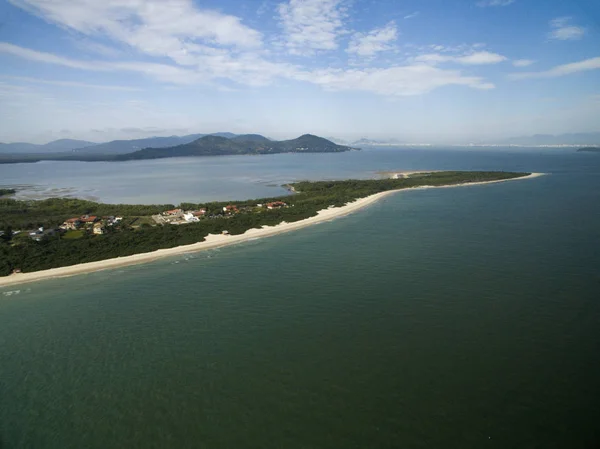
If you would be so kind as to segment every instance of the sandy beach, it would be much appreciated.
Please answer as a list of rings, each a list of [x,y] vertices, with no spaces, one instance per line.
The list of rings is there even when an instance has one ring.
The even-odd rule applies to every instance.
[[[414,188],[394,190],[380,193],[356,200],[341,207],[332,207],[319,211],[317,216],[291,223],[283,222],[275,226],[265,226],[260,229],[251,229],[240,235],[208,235],[204,241],[193,244],[158,250],[151,252],[87,263],[27,273],[16,273],[9,276],[0,277],[0,287],[4,287],[53,278],[70,276],[154,261],[158,259],[170,257],[188,253],[212,249],[244,242],[253,239],[267,237],[300,229],[347,215],[362,209],[376,202],[385,197],[398,192],[434,188],[452,188],[530,179],[544,175],[542,173],[534,173],[520,178],[472,183],[459,184],[448,186],[423,186]],[[398,173],[404,175],[409,173]]]

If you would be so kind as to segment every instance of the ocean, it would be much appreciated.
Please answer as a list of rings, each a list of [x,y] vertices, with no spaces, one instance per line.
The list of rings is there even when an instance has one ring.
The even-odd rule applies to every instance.
[[[0,289],[0,448],[208,448],[503,448],[594,448],[600,446],[600,356],[600,156],[561,150],[507,149],[377,149],[342,154],[184,159],[122,163],[47,163],[0,166],[1,184],[28,186],[24,196],[66,195],[91,197],[104,201],[149,203],[232,199],[284,194],[280,184],[301,179],[374,178],[378,171],[420,169],[508,170],[549,173],[540,178],[480,186],[398,192],[353,215],[291,233],[220,249],[161,260],[153,263]]]

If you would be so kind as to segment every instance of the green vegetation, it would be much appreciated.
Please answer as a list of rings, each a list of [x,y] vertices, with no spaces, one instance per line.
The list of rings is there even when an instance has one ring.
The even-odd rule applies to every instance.
[[[600,147],[585,147],[577,150],[577,152],[587,152],[600,153]]]
[[[231,234],[241,234],[252,228],[259,228],[264,225],[276,225],[283,221],[292,222],[315,216],[317,212],[332,205],[341,206],[353,200],[384,191],[416,187],[425,185],[438,186],[526,177],[527,173],[489,172],[437,172],[430,175],[397,179],[300,182],[291,185],[297,193],[291,196],[230,202],[216,202],[200,204],[185,203],[178,206],[186,210],[205,208],[208,212],[199,222],[176,226],[172,225],[151,225],[150,216],[175,207],[171,205],[111,205],[71,199],[52,199],[41,201],[19,201],[8,199],[0,199],[0,229],[5,229],[0,244],[0,275],[8,275],[16,268],[28,272],[129,255],[200,242],[210,233],[219,234],[226,230]],[[105,235],[94,235],[90,232],[70,231],[61,237],[55,236],[45,237],[39,242],[23,237],[12,237],[12,229],[24,230],[40,226],[56,226],[68,218],[83,215],[120,215],[125,217],[121,224],[109,227]],[[279,200],[288,203],[290,207],[270,210],[255,205]],[[241,212],[229,216],[223,215],[223,207],[229,204],[235,204]]]
[[[65,233],[62,238],[64,239],[71,240],[79,239],[85,236],[85,231],[83,230],[70,230]]]
[[[174,205],[115,205],[98,203],[90,201],[77,199],[54,198],[38,201],[17,201],[6,198],[0,198],[0,229],[10,224],[15,229],[23,229],[36,228],[41,226],[48,227],[54,227],[59,225],[69,218],[87,214],[101,216],[110,215],[129,216],[148,216],[159,213],[168,209],[173,209]]]
[[[0,189],[0,197],[8,195],[11,195],[16,193],[16,190],[12,189]]]

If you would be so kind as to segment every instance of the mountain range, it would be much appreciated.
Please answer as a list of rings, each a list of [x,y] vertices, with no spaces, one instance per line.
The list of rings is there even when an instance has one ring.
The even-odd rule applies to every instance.
[[[82,140],[64,139],[60,139],[44,144],[35,144],[22,142],[10,143],[0,143],[0,153],[6,154],[9,153],[48,153],[70,151],[77,149],[83,149],[92,146],[97,145],[96,143]]]
[[[238,135],[228,132],[220,132],[211,134],[192,134],[181,136],[156,137],[128,140],[117,140],[101,143],[96,143],[83,140],[65,139],[56,140],[45,144],[35,144],[23,142],[9,143],[0,143],[0,162],[26,161],[51,159],[92,160],[113,160],[121,155],[128,155],[116,160],[124,160],[134,158],[163,157],[167,154],[196,155],[229,154],[259,154],[298,151],[312,152],[321,151],[347,151],[340,148],[386,145],[410,145],[395,139],[387,139],[379,140],[362,138],[351,143],[340,139],[330,137],[319,142],[315,140],[309,141],[308,145],[294,139],[286,141],[276,141],[257,134]],[[574,133],[557,135],[541,134],[509,138],[484,144],[524,146],[593,145],[600,145],[600,132],[593,133]],[[224,138],[225,141],[217,139],[197,141],[208,136]],[[170,149],[167,153],[153,150]]]
[[[126,140],[116,140],[104,143],[94,145],[93,147],[86,147],[77,149],[73,152],[89,154],[101,154],[105,155],[110,154],[124,154],[134,152],[146,148],[165,148],[190,143],[208,134],[191,134],[183,136],[153,137],[140,139]],[[222,132],[209,135],[231,138],[236,136],[234,133]]]
[[[45,145],[38,145],[31,151],[25,151],[0,154],[0,163],[36,162],[43,160],[113,161],[120,161],[191,156],[237,155],[250,154],[254,155],[296,152],[316,153],[321,152],[341,152],[357,149],[346,146],[338,145],[326,139],[314,135],[306,134],[295,139],[280,141],[272,140],[258,134],[237,135],[230,133],[217,133],[208,135],[200,134],[183,136],[157,137],[125,141],[121,140],[113,141],[101,144],[92,144],[86,147],[52,152],[42,152],[41,147],[61,147],[58,143],[53,142]]]

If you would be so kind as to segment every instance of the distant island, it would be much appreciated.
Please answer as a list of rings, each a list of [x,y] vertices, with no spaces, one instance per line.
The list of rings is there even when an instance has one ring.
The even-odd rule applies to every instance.
[[[390,173],[387,179],[304,182],[293,183],[286,187],[294,193],[289,196],[240,201],[154,205],[112,205],[76,199],[59,198],[23,201],[0,197],[0,286],[57,276],[61,276],[148,261],[161,257],[216,247],[288,231],[331,219],[357,210],[388,194],[404,189],[423,187],[445,187],[505,181],[536,176],[529,173],[449,171],[437,172]]]
[[[339,145],[320,137],[308,134],[303,135],[295,139],[280,141],[272,141],[263,136],[255,134],[250,134],[228,138],[217,136],[204,136],[190,143],[168,148],[148,148],[124,155],[117,156],[114,160],[125,160],[148,159],[190,156],[246,155],[255,155],[285,153],[323,153],[351,151],[357,149],[347,146]]]
[[[587,152],[596,153],[600,153],[600,147],[585,147],[577,150],[577,152]]]
[[[143,139],[139,141],[114,141],[109,143],[95,145],[62,153],[0,153],[0,163],[16,163],[46,161],[123,161],[180,157],[195,157],[233,155],[261,155],[283,153],[335,153],[358,150],[358,148],[337,144],[321,137],[309,134],[303,135],[295,139],[279,141],[271,140],[261,135],[255,134],[237,135],[229,133],[219,133],[210,135],[191,135],[184,138],[175,137]],[[156,145],[140,148],[136,145],[144,143]],[[194,136],[194,140],[187,140]],[[181,141],[185,143],[176,144]]]

